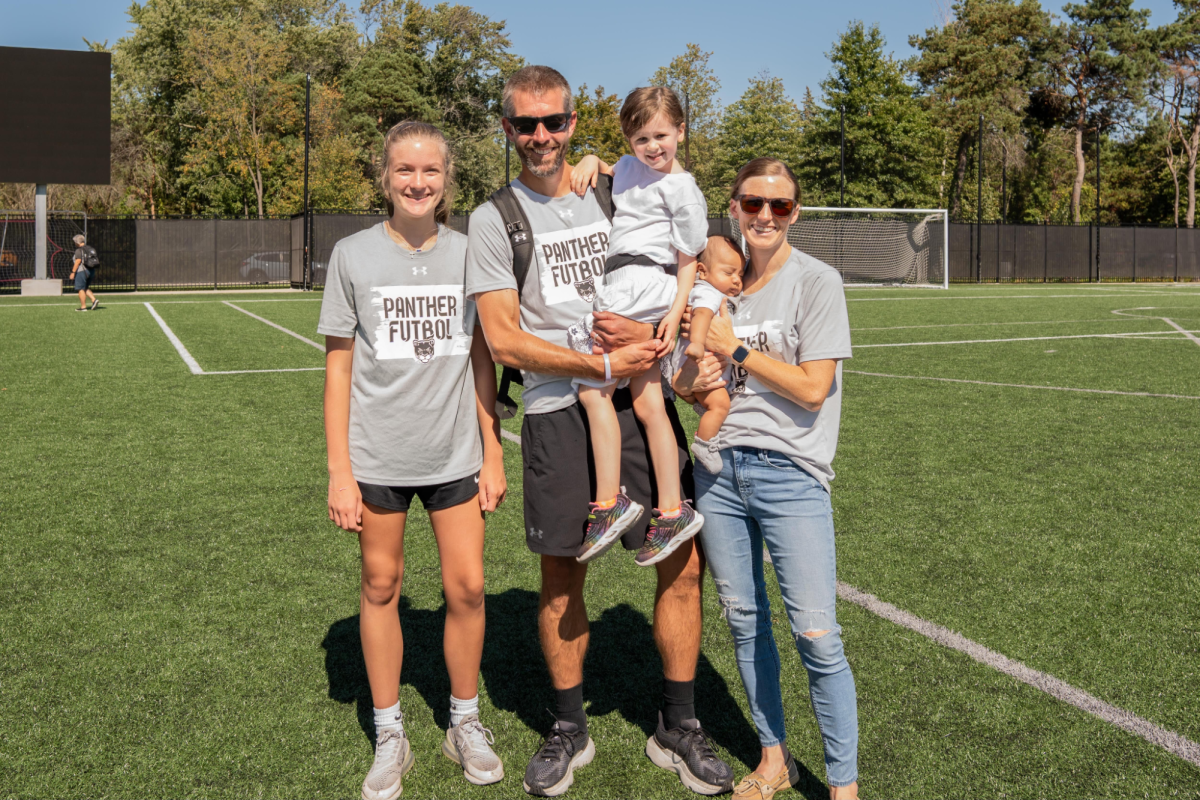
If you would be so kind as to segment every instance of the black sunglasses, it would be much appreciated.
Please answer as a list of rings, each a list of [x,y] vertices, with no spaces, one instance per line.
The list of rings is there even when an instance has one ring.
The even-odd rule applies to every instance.
[[[792,199],[780,198],[767,199],[760,196],[746,195],[738,195],[737,199],[743,212],[752,215],[759,214],[765,204],[769,204],[773,215],[782,218],[791,215],[796,206],[796,202]]]
[[[507,118],[516,132],[521,135],[533,135],[541,123],[549,133],[560,133],[568,129],[571,115],[566,113],[560,113],[539,117],[520,116]]]

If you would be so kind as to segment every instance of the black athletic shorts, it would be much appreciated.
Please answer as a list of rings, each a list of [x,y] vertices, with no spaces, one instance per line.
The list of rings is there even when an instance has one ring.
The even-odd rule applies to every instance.
[[[526,543],[530,550],[539,554],[575,557],[584,539],[587,527],[588,503],[594,500],[595,476],[586,412],[578,402],[571,406],[548,414],[525,414],[522,427],[523,487]],[[644,428],[634,414],[630,390],[615,391],[613,400],[622,433],[621,485],[626,494],[646,508],[643,518],[621,538],[625,549],[637,549],[644,541],[650,522],[650,509],[657,506],[657,495]],[[693,472],[685,435],[673,403],[667,402],[666,409],[678,444],[682,494],[685,499],[694,499]]]
[[[402,512],[407,512],[414,496],[419,497],[426,511],[446,509],[463,503],[477,496],[479,472],[463,478],[446,483],[423,486],[383,486],[358,482],[363,501],[384,509]]]

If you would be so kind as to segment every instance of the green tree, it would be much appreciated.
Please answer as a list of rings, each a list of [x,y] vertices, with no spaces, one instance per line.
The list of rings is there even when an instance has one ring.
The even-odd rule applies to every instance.
[[[803,132],[803,116],[801,110],[786,93],[781,79],[764,73],[750,79],[748,88],[737,101],[726,107],[720,123],[717,140],[718,178],[723,185],[731,185],[739,168],[755,157],[773,157],[784,161],[795,171],[799,170],[801,162],[801,143]]]
[[[802,159],[800,176],[810,204],[836,205],[839,198],[839,108],[845,108],[846,146],[846,204],[853,207],[927,207],[936,200],[937,155],[940,146],[938,133],[913,88],[906,83],[902,65],[884,51],[885,41],[877,26],[867,27],[857,20],[841,35],[829,54],[833,70],[821,84],[822,99],[807,120],[801,149]]]
[[[697,44],[688,43],[684,53],[673,58],[668,65],[658,68],[650,78],[650,85],[671,87],[687,105],[689,121],[688,140],[685,153],[690,163],[684,164],[693,174],[708,200],[710,212],[723,213],[728,204],[727,195],[717,176],[720,169],[716,156],[716,141],[719,130],[721,111],[718,95],[721,85],[715,73],[708,65],[713,52],[703,51]]]
[[[1153,95],[1159,106],[1158,111],[1166,126],[1162,139],[1166,152],[1166,160],[1174,183],[1174,222],[1179,226],[1179,171],[1184,170],[1187,190],[1186,226],[1194,228],[1196,212],[1196,182],[1197,162],[1200,157],[1200,0],[1174,0],[1179,11],[1177,21],[1158,30],[1159,69],[1153,83]],[[1175,142],[1179,144],[1180,152],[1176,155]]]
[[[1081,196],[1086,176],[1085,140],[1096,127],[1129,118],[1142,101],[1153,58],[1152,43],[1145,34],[1149,11],[1133,9],[1131,0],[1088,0],[1084,3],[1065,5],[1067,21],[1053,27],[1046,54],[1047,81],[1042,89],[1042,105],[1050,109],[1074,135],[1075,173],[1070,205],[1071,221],[1080,223]]]
[[[1029,89],[1038,62],[1034,55],[1044,39],[1049,21],[1036,0],[959,0],[951,7],[952,17],[942,28],[929,28],[923,36],[910,36],[909,43],[920,52],[907,64],[928,94],[931,110],[955,151],[949,208],[952,218],[961,217],[963,188],[969,160],[976,138],[978,116],[982,116],[1004,138],[1013,139],[1024,121]]]
[[[587,83],[578,87],[574,100],[577,117],[577,123],[568,154],[569,161],[576,163],[585,155],[593,154],[609,164],[613,164],[628,151],[627,143],[622,132],[619,119],[620,101],[616,94],[606,93],[603,86],[599,86],[589,95]]]
[[[399,121],[411,119],[438,123],[439,115],[429,94],[425,63],[414,54],[382,45],[376,45],[367,48],[355,65],[347,71],[342,81],[345,108],[350,115],[349,127],[359,135],[362,146],[374,151],[380,144],[382,134]]]

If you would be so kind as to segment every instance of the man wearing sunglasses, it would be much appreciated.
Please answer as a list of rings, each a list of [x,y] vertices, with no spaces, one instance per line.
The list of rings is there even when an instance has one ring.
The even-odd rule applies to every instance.
[[[529,66],[514,74],[505,84],[503,128],[522,164],[521,174],[510,186],[531,231],[505,220],[494,202],[482,204],[470,217],[465,293],[475,299],[485,335],[496,362],[521,369],[524,381],[522,443],[526,545],[541,558],[540,640],[555,692],[555,723],[525,771],[524,788],[533,795],[561,795],[572,784],[574,770],[589,763],[596,754],[583,709],[583,663],[589,636],[583,588],[588,566],[575,561],[587,527],[586,511],[593,496],[586,419],[571,384],[572,376],[603,380],[641,375],[656,362],[652,327],[620,318],[597,320],[597,337],[611,347],[608,355],[586,355],[567,348],[567,328],[591,311],[596,284],[602,279],[611,223],[593,190],[580,197],[571,190],[571,167],[564,159],[576,122],[570,86],[560,73],[546,66]],[[704,564],[699,550],[691,541],[658,565],[653,635],[663,662],[664,700],[657,730],[646,747],[655,764],[675,772],[691,790],[712,795],[732,789],[732,770],[715,754],[695,714],[693,688],[701,635],[700,585]],[[621,483],[625,492],[648,509],[653,505],[653,486],[647,446],[626,390],[614,396],[622,433]],[[691,498],[693,482],[686,441],[672,405],[667,404],[680,447],[681,481],[686,496]],[[514,244],[520,245],[532,236],[535,256],[521,284],[514,273]],[[647,519],[634,526],[622,540],[627,550],[639,547],[645,536]],[[626,673],[620,677],[634,684],[647,676]]]

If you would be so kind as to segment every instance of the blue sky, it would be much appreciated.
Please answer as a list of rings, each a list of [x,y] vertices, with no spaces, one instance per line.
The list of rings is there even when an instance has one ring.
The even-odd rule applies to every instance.
[[[633,0],[582,3],[571,0],[478,0],[466,3],[492,18],[506,20],[515,51],[532,63],[546,63],[561,70],[573,84],[601,85],[620,96],[646,82],[652,72],[692,42],[713,53],[710,64],[722,82],[721,101],[732,102],[743,92],[749,79],[765,70],[782,79],[789,93],[798,100],[807,85],[819,96],[818,84],[828,73],[827,50],[852,19],[879,24],[891,51],[900,58],[910,54],[907,37],[941,23],[950,0],[844,0],[840,2],[794,2],[739,4],[709,0],[651,3]],[[127,0],[0,0],[0,45],[83,50],[83,39],[114,42],[128,32]],[[1136,0],[1135,6],[1152,10],[1151,24],[1160,25],[1176,17],[1171,0]],[[1044,5],[1058,11],[1059,5],[1051,2]],[[599,8],[603,20],[593,14]]]

